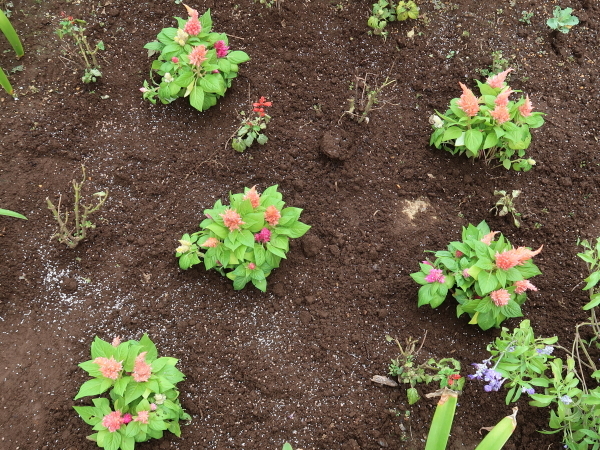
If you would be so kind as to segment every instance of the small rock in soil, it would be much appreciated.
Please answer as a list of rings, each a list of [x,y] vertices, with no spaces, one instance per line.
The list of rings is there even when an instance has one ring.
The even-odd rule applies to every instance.
[[[313,235],[310,235],[303,239],[302,244],[303,251],[306,257],[311,258],[317,255],[323,247],[323,243],[318,237]]]
[[[74,292],[78,289],[78,284],[76,280],[72,278],[66,277],[64,277],[61,282],[62,290],[65,292]]]
[[[271,291],[275,296],[280,297],[284,296],[285,294],[285,290],[283,285],[279,283],[272,285],[271,290]]]
[[[305,311],[301,311],[299,315],[300,321],[305,325],[307,325],[312,319],[312,317],[309,312]]]

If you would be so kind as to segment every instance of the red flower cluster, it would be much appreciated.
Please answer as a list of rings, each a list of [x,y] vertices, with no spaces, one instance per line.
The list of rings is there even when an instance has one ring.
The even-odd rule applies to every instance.
[[[253,111],[258,113],[260,117],[264,117],[266,115],[265,110],[266,109],[263,108],[272,106],[272,102],[266,101],[265,97],[261,96],[258,102],[252,104],[254,108]]]
[[[451,386],[453,385],[454,381],[455,381],[461,378],[462,377],[458,374],[453,374],[448,377],[448,385]]]
[[[66,14],[63,10],[61,13],[61,17],[65,18],[67,20],[73,25],[75,24],[75,21],[73,16],[66,16]]]

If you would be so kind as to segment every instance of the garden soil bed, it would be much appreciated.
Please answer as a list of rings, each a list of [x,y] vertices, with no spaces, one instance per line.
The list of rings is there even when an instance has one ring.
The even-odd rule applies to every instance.
[[[384,374],[397,349],[384,337],[425,339],[419,359],[452,357],[462,361],[464,374],[473,373],[469,364],[486,358],[485,347],[500,331],[482,331],[456,315],[452,300],[435,310],[416,307],[417,286],[409,277],[429,250],[439,250],[460,236],[461,226],[485,220],[517,246],[544,247],[536,262],[543,272],[523,309],[539,336],[558,336],[565,347],[571,343],[575,325],[587,318],[582,282],[587,270],[578,256],[577,239],[600,236],[599,60],[600,4],[591,0],[572,0],[569,4],[581,21],[568,35],[552,35],[545,23],[556,3],[549,1],[419,1],[421,19],[390,24],[388,39],[369,35],[366,23],[372,0],[287,0],[273,9],[248,0],[190,2],[199,12],[211,7],[215,30],[231,35],[231,48],[244,50],[252,57],[218,105],[200,114],[184,100],[157,106],[142,101],[139,90],[152,62],[142,47],[186,10],[172,1],[103,0],[99,1],[13,0],[12,21],[22,37],[27,55],[17,62],[10,51],[0,53],[0,66],[7,71],[22,65],[10,78],[19,100],[0,94],[0,206],[26,214],[28,222],[0,216],[0,294],[1,448],[6,449],[93,449],[95,444],[84,439],[91,431],[72,409],[76,392],[88,376],[76,364],[88,359],[93,337],[135,339],[148,332],[162,355],[176,357],[187,378],[180,385],[182,405],[194,418],[178,438],[172,435],[139,445],[139,449],[280,449],[285,440],[302,450],[422,449],[434,408],[432,399],[407,406],[404,388],[381,387],[369,381],[374,374]],[[266,295],[251,287],[235,292],[227,278],[200,268],[181,272],[173,253],[182,234],[196,230],[204,209],[233,192],[256,185],[259,191],[277,183],[288,205],[303,208],[302,220],[313,228],[293,243],[287,260],[269,276]],[[459,81],[474,87],[479,70],[490,67],[493,51],[500,51],[514,69],[509,84],[529,94],[536,109],[547,114],[545,126],[534,131],[528,154],[538,162],[530,172],[518,173],[435,150],[427,144],[432,130],[427,118],[460,94]],[[110,197],[88,239],[72,251],[50,239],[57,227],[45,203],[46,197],[70,204],[72,178],[79,179],[82,163],[87,169],[86,195],[108,189]],[[479,428],[493,425],[510,412],[502,393],[484,393],[480,383],[468,382],[459,403],[449,449],[473,449],[481,438]],[[88,21],[90,40],[104,40],[101,82],[82,85],[80,70],[61,54],[61,43],[55,33],[62,12]],[[238,113],[262,95],[273,101],[268,143],[239,154],[225,144],[239,124]],[[519,425],[505,449],[560,449],[561,435],[543,435],[550,411],[531,407],[520,400]],[[390,79],[367,123],[359,124],[343,113],[359,76],[376,85]],[[496,189],[523,191],[516,204],[523,227],[490,213]],[[534,12],[530,25],[518,20],[524,10]],[[437,387],[419,386],[421,396]],[[519,318],[504,323],[515,328]]]

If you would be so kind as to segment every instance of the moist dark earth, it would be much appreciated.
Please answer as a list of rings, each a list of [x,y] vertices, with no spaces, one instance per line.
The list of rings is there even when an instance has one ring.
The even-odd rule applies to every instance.
[[[456,315],[451,298],[438,309],[417,308],[417,286],[409,277],[429,250],[440,250],[459,237],[463,226],[485,220],[517,246],[545,247],[535,260],[543,273],[532,281],[538,287],[522,308],[538,336],[556,336],[569,348],[576,324],[587,319],[582,280],[587,276],[577,240],[599,237],[599,59],[600,4],[591,0],[568,1],[581,22],[567,34],[553,33],[546,25],[556,1],[419,1],[420,19],[390,23],[388,39],[370,35],[366,23],[373,3],[365,0],[284,0],[270,8],[248,0],[189,1],[201,14],[210,7],[216,31],[228,33],[231,47],[251,55],[224,98],[203,114],[181,99],[169,105],[144,103],[139,90],[152,64],[143,46],[186,11],[174,1],[101,1],[13,0],[11,21],[21,36],[27,54],[18,62],[5,39],[0,41],[0,64],[9,74],[19,100],[0,93],[0,207],[24,213],[29,221],[0,216],[0,292],[1,448],[6,449],[93,449],[95,444],[84,439],[92,430],[75,414],[73,397],[87,377],[77,364],[88,359],[93,337],[137,339],[147,332],[163,356],[176,357],[187,379],[179,385],[183,407],[194,417],[179,439],[173,435],[138,445],[139,449],[280,449],[285,441],[302,450],[422,449],[436,402],[426,399],[409,407],[404,388],[381,387],[369,381],[374,374],[384,375],[397,350],[385,337],[425,339],[417,359],[453,357],[462,362],[464,375],[473,372],[469,364],[486,358],[486,346],[500,331],[482,331]],[[196,231],[204,209],[254,184],[261,191],[277,183],[288,205],[305,209],[300,219],[313,228],[292,244],[287,260],[269,276],[266,295],[252,287],[236,292],[227,278],[197,267],[183,273],[173,255],[182,234]],[[530,172],[519,173],[431,148],[429,116],[460,95],[459,81],[471,87],[493,63],[492,52],[501,52],[512,72],[509,85],[529,95],[536,110],[545,113],[546,125],[534,131],[528,155],[538,162]],[[83,189],[87,201],[96,191],[109,190],[107,205],[91,219],[97,226],[77,248],[69,249],[50,238],[57,228],[44,199],[72,204],[71,179],[80,179],[83,164],[89,176]],[[492,426],[511,411],[502,393],[485,393],[478,382],[467,382],[459,403],[448,449],[473,449],[481,439],[480,428]],[[88,21],[88,39],[106,43],[100,60],[103,77],[91,86],[81,83],[82,70],[55,34],[62,13]],[[225,144],[240,124],[239,113],[263,95],[273,102],[267,144],[238,153]],[[518,426],[505,449],[561,449],[561,436],[539,434],[547,427],[549,410],[530,407],[524,398],[519,401]],[[361,77],[373,88],[391,80],[363,124],[344,113]],[[510,218],[494,216],[495,190],[522,190],[515,204],[523,226],[517,230]],[[437,385],[419,385],[421,396],[436,389]],[[529,24],[519,21],[523,11],[533,12]],[[512,329],[521,321],[517,318],[503,324]]]

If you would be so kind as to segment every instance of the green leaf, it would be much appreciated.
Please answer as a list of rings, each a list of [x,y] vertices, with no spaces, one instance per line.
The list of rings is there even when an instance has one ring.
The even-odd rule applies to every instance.
[[[191,91],[190,96],[190,104],[196,109],[200,111],[204,110],[203,106],[204,102],[205,93],[203,89],[196,85],[194,85]]]
[[[454,140],[461,136],[463,132],[460,128],[456,127],[449,127],[444,133],[442,138],[442,142],[446,142],[452,140]]]
[[[484,149],[488,149],[497,145],[498,141],[498,139],[495,133],[494,132],[490,132],[486,134],[484,143],[482,148]]]
[[[515,301],[511,299],[507,305],[503,307],[501,307],[501,311],[507,318],[518,317],[522,317],[523,315],[520,307]]]
[[[410,388],[408,389],[407,390],[407,395],[408,403],[411,405],[416,403],[420,398],[420,397],[416,388]]]
[[[126,404],[128,404],[142,396],[146,389],[145,383],[140,383],[134,382],[128,384],[125,391],[124,400]]]
[[[600,271],[596,271],[592,273],[591,272],[590,276],[583,280],[587,282],[587,283],[583,290],[588,290],[595,286],[600,280]]]
[[[27,218],[23,215],[10,210],[2,209],[0,207],[0,215],[2,215],[27,220]]]
[[[3,10],[0,9],[0,29],[7,39],[15,52],[17,58],[23,57],[24,53],[22,44],[14,28],[5,14]]]
[[[74,399],[76,400],[83,397],[99,395],[109,389],[112,385],[112,380],[104,378],[94,378],[94,379],[86,381],[80,388],[79,392]]]
[[[312,227],[301,222],[296,222],[290,227],[277,227],[277,233],[288,236],[291,238],[298,238],[304,235],[304,234]]]
[[[199,80],[199,85],[205,92],[210,93],[214,93],[220,95],[224,95],[226,89],[225,84],[223,78],[220,74],[208,74]]]
[[[245,52],[241,51],[232,51],[228,53],[227,57],[226,57],[229,62],[235,64],[240,64],[245,62],[249,60],[250,58]]]
[[[204,33],[210,33],[210,32],[212,28],[212,20],[210,12],[210,8],[199,18],[203,34]]]
[[[266,247],[267,251],[281,258],[286,259],[286,255],[284,251],[278,248],[273,246],[269,241],[266,245]]]
[[[479,130],[473,129],[468,129],[465,133],[465,146],[471,151],[476,154],[481,149],[481,145],[483,141],[483,134]]]
[[[498,285],[498,281],[496,277],[490,273],[485,271],[479,273],[477,281],[481,290],[481,295],[485,295],[491,292],[496,289]]]

